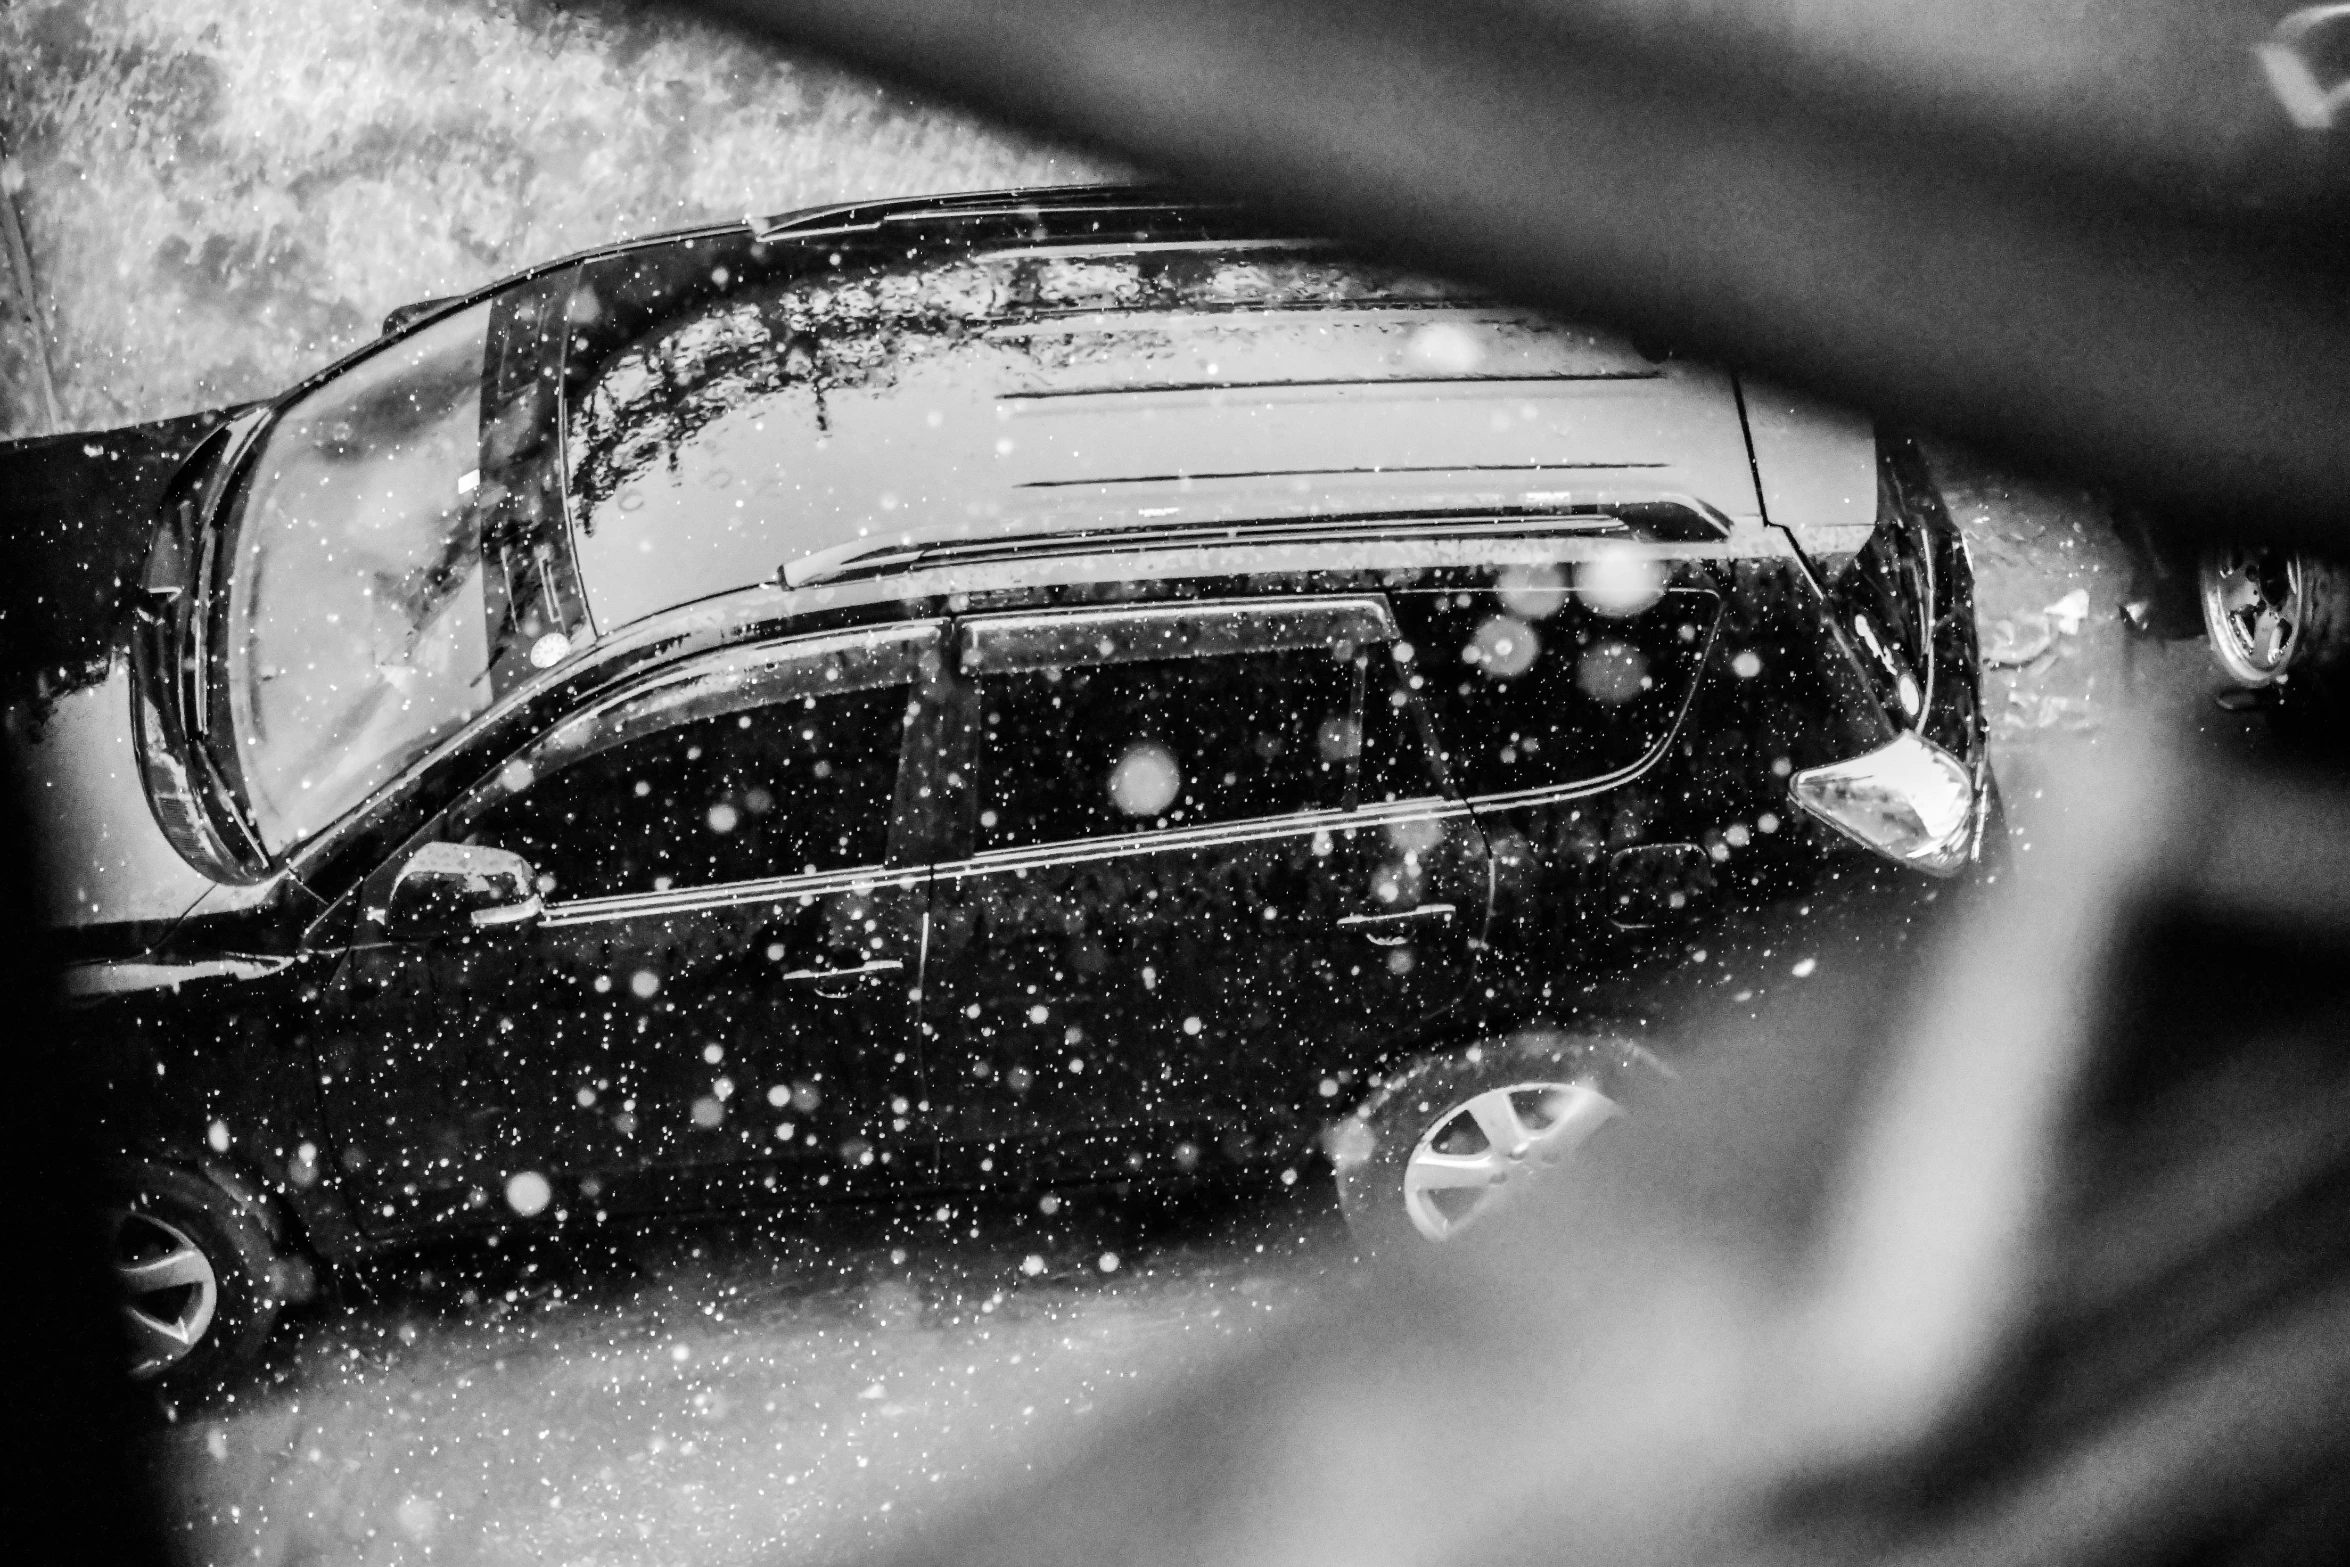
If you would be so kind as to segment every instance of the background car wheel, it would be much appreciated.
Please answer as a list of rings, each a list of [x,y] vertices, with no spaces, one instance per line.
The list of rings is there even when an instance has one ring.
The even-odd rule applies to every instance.
[[[2249,690],[2269,687],[2289,670],[2301,648],[2307,615],[2304,560],[2299,553],[2285,549],[2231,546],[2207,552],[2199,563],[2199,587],[2204,623],[2216,661],[2230,680]]]
[[[208,1392],[253,1361],[279,1313],[278,1260],[265,1228],[246,1205],[197,1172],[148,1161],[122,1173],[107,1212],[110,1254],[120,1291],[133,1378],[175,1399]]]
[[[2232,548],[2205,554],[2198,574],[2204,619],[2216,662],[2237,687],[2258,692],[2272,730],[2296,750],[2336,761],[2350,755],[2350,568],[2328,557],[2287,550]]]
[[[1657,1070],[1639,1047],[1617,1039],[1545,1034],[1489,1043],[1419,1063],[1394,1078],[1328,1136],[1343,1214],[1359,1245],[1372,1252],[1424,1250],[1452,1240],[1571,1166],[1577,1151],[1625,1113],[1637,1075]]]

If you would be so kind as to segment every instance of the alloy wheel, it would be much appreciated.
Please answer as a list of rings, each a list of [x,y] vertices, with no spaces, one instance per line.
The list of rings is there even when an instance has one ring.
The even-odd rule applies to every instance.
[[[2215,656],[2229,678],[2246,687],[2264,687],[2276,681],[2288,668],[2298,648],[2304,614],[2303,569],[2299,555],[2287,550],[2230,547],[2206,556],[2200,571],[2200,588],[2205,621]]]
[[[132,1354],[132,1376],[143,1381],[162,1375],[194,1351],[212,1325],[220,1300],[219,1281],[211,1261],[185,1230],[147,1213],[118,1212],[114,1228],[113,1264],[122,1294],[124,1315]]]
[[[1414,1228],[1429,1241],[1446,1241],[1516,1197],[1623,1112],[1622,1107],[1590,1082],[1524,1082],[1482,1091],[1439,1114],[1414,1147],[1404,1170],[1403,1203]]]

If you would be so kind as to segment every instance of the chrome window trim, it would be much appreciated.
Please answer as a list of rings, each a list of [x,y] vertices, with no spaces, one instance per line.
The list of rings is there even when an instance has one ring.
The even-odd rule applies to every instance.
[[[540,922],[541,928],[560,928],[624,920],[666,918],[729,907],[799,900],[806,902],[835,893],[914,889],[928,874],[922,870],[895,870],[875,864],[840,870],[642,893],[617,894],[548,905]]]
[[[1723,595],[1708,590],[1707,595],[1715,600],[1715,613],[1708,625],[1704,644],[1696,651],[1696,671],[1683,698],[1657,742],[1635,760],[1611,772],[1585,780],[1464,796],[1472,805],[1482,809],[1509,810],[1559,803],[1611,790],[1629,782],[1657,766],[1681,732],[1703,684],[1721,632]],[[1451,771],[1451,759],[1448,754],[1445,765]]]
[[[964,617],[957,626],[958,668],[971,679],[1050,667],[1105,667],[1123,663],[1326,648],[1342,640],[1394,641],[1398,633],[1392,609],[1381,592],[1188,600],[1137,605],[1096,605]],[[1316,620],[1333,629],[1279,628],[1265,641],[1241,646],[1175,650],[1118,648],[1073,657],[1009,647],[997,652],[990,643],[1016,643],[1023,635],[1060,636],[1173,626],[1188,621],[1232,623]],[[1349,638],[1345,622],[1362,626],[1363,635]]]
[[[1337,808],[1191,827],[1119,834],[1097,838],[1065,839],[1042,845],[986,851],[962,860],[937,863],[930,870],[936,880],[990,875],[1145,854],[1179,852],[1347,829],[1359,830],[1408,821],[1445,819],[1471,814],[1467,801],[1431,796],[1364,806],[1351,811]]]
[[[944,621],[895,622],[742,645],[700,654],[667,665],[618,691],[600,697],[557,720],[516,754],[534,766],[548,758],[559,768],[574,765],[616,745],[683,723],[736,711],[724,698],[740,696],[742,708],[769,705],[793,695],[817,695],[915,684],[920,669],[911,662],[905,672],[863,684],[840,683],[805,692],[771,690],[759,684],[761,677],[781,675],[789,666],[844,654],[903,650],[910,661],[943,641]],[[673,720],[659,702],[699,682],[709,682],[719,700],[706,712]],[[626,710],[641,706],[647,709],[630,722]],[[588,736],[574,745],[572,735],[584,730]],[[594,734],[600,726],[613,726],[608,734]]]
[[[1664,736],[1643,755],[1625,766],[1591,779],[1562,784],[1535,786],[1519,790],[1467,795],[1466,801],[1476,808],[1506,810],[1545,805],[1607,792],[1635,779],[1658,764],[1677,735],[1694,695],[1694,689]]]

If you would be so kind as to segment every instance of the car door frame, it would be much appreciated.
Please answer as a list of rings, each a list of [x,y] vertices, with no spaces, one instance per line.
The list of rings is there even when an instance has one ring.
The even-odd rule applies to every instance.
[[[907,646],[906,689],[922,692],[949,629],[944,618],[928,617],[825,630],[771,630],[722,648],[697,647],[631,671],[628,678],[533,726],[519,741],[477,761],[473,780],[413,825],[313,923],[305,945],[336,954],[334,985],[367,953],[398,947],[381,933],[387,883],[424,844],[441,840],[498,796],[509,770],[570,728],[592,729],[598,717],[703,675],[719,676],[792,663],[829,644],[899,640]],[[927,806],[917,799],[921,781],[915,732],[928,713],[913,718],[900,748],[882,865],[548,904],[537,923],[557,929],[616,912],[693,912],[699,905],[768,904],[848,884],[896,882],[918,919],[927,914]],[[902,1034],[919,1076],[919,1042],[912,1021],[920,968],[918,961],[901,969],[910,983],[902,994],[907,1020]],[[694,720],[672,714],[583,749],[566,762],[581,761],[612,745]],[[322,1128],[336,1164],[347,1155],[348,1130],[330,1106],[322,1105]],[[363,1232],[385,1230],[356,1193],[345,1194]],[[924,1181],[935,1162],[922,1142],[912,1174]],[[856,1179],[842,1179],[837,1196],[851,1201],[865,1194]],[[771,692],[741,701],[741,711],[784,697]],[[328,1061],[321,1086],[331,1085],[336,1067]]]
[[[934,771],[925,798],[930,808],[931,908],[949,877],[1071,848],[1070,859],[1106,859],[1132,852],[1166,853],[1227,842],[1384,830],[1413,820],[1455,819],[1483,845],[1483,829],[1477,814],[1454,786],[1419,694],[1414,692],[1403,719],[1420,745],[1433,794],[1392,801],[1362,800],[1351,781],[1344,804],[1336,808],[986,852],[974,852],[981,725],[977,722],[975,685],[961,667],[972,628],[1030,618],[1071,626],[1191,618],[1219,609],[1293,615],[1305,608],[1335,603],[1376,604],[1390,643],[1398,633],[1384,589],[1298,593],[1243,592],[1195,598],[967,610],[953,617],[948,633],[953,669],[941,668],[935,697],[922,705],[937,728],[923,751]],[[1456,1026],[1482,975],[1494,908],[1494,879],[1488,853],[1477,908],[1460,910],[1453,930],[1464,950],[1459,984],[1444,1006],[1396,1027],[1393,1054],[1399,1059],[1423,1047],[1431,1035]],[[927,916],[917,1035],[934,1045],[928,1008],[935,976]],[[1147,1164],[1124,1172],[1144,1179],[1192,1172],[1180,1163],[1166,1170]],[[1340,940],[1375,940],[1336,922],[1330,936]],[[1296,1149],[1267,1149],[1275,1163],[1295,1156]],[[951,1071],[942,1059],[934,1075],[943,1085]],[[1241,650],[1198,650],[1196,657]],[[942,1146],[942,1159],[953,1160],[953,1150]]]

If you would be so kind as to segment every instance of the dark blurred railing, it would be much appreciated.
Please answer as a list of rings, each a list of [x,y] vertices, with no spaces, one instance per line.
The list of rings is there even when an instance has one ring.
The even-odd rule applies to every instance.
[[[1337,238],[1792,380],[1893,419],[2112,484],[2155,512],[2275,535],[2335,538],[2350,525],[2350,244],[2344,244],[2350,133],[2297,126],[2258,57],[2287,5],[2166,0],[2051,7],[2006,0],[1937,5],[1666,0],[986,0],[676,0],[690,8],[1127,159],[1154,173],[1262,203]]]

